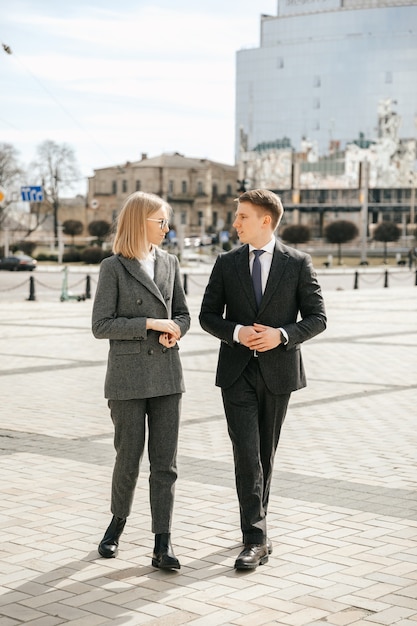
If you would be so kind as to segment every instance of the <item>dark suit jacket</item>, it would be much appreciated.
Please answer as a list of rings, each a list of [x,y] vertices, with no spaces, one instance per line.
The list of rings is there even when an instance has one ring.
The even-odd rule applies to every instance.
[[[284,327],[289,337],[289,343],[259,354],[259,366],[268,389],[275,394],[286,394],[305,386],[306,379],[299,345],[323,331],[326,326],[325,309],[320,287],[309,255],[284,245],[277,241],[267,283],[259,310],[257,309],[249,267],[249,246],[245,245],[219,256],[216,261],[204,295],[199,318],[202,328],[221,340],[216,378],[216,385],[226,389],[238,379],[254,353],[244,346],[233,341],[233,334],[236,324],[251,325],[256,322],[277,328]]]
[[[184,392],[184,386],[178,344],[172,348],[166,348],[159,343],[159,332],[146,329],[146,318],[171,318],[180,326],[182,337],[190,327],[190,317],[181,280],[178,258],[156,248],[155,275],[154,282],[136,260],[128,259],[120,255],[115,255],[102,261],[92,314],[92,329],[95,337],[110,339],[110,346],[105,384],[105,397],[120,400],[161,396]]]

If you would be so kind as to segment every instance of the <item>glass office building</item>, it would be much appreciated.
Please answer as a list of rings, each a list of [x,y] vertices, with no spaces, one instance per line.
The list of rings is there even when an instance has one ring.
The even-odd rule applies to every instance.
[[[403,138],[416,138],[417,127],[417,1],[371,0],[278,0],[276,16],[261,15],[260,47],[252,49],[243,49],[237,52],[236,71],[236,160],[244,150],[291,147],[298,152],[304,139],[316,146],[319,154],[324,156],[333,150],[342,149],[361,135],[362,141],[378,138],[378,111],[381,101],[393,101],[400,123],[399,136]]]

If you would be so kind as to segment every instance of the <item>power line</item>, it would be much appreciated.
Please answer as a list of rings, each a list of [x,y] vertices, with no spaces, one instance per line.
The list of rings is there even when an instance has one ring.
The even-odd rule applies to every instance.
[[[105,149],[101,146],[89,132],[88,130],[83,127],[78,120],[74,117],[70,111],[66,109],[62,103],[57,99],[55,95],[51,93],[47,87],[40,81],[38,77],[29,70],[22,61],[11,49],[7,44],[3,43],[2,44],[3,49],[8,55],[12,55],[21,65],[25,70],[38,84],[47,94],[61,109],[72,121],[72,122],[78,126],[82,132],[86,134],[103,155],[111,161],[111,157],[107,153]]]

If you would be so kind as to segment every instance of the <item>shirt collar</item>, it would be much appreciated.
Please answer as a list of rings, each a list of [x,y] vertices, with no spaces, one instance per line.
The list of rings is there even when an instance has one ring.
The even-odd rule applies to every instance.
[[[275,247],[275,239],[273,236],[270,241],[265,245],[261,248],[263,250],[271,254],[273,254]],[[252,251],[256,249],[253,245],[249,244],[249,252],[254,252]]]

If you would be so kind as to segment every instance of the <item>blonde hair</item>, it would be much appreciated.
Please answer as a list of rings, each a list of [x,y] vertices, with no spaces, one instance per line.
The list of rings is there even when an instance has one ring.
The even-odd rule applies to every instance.
[[[146,222],[147,218],[155,213],[162,207],[166,207],[169,216],[171,212],[171,207],[161,198],[154,194],[142,192],[135,192],[128,196],[123,205],[117,220],[117,227],[112,249],[115,254],[120,254],[125,257],[130,258],[145,258],[149,252],[149,243],[147,239],[147,235]]]

